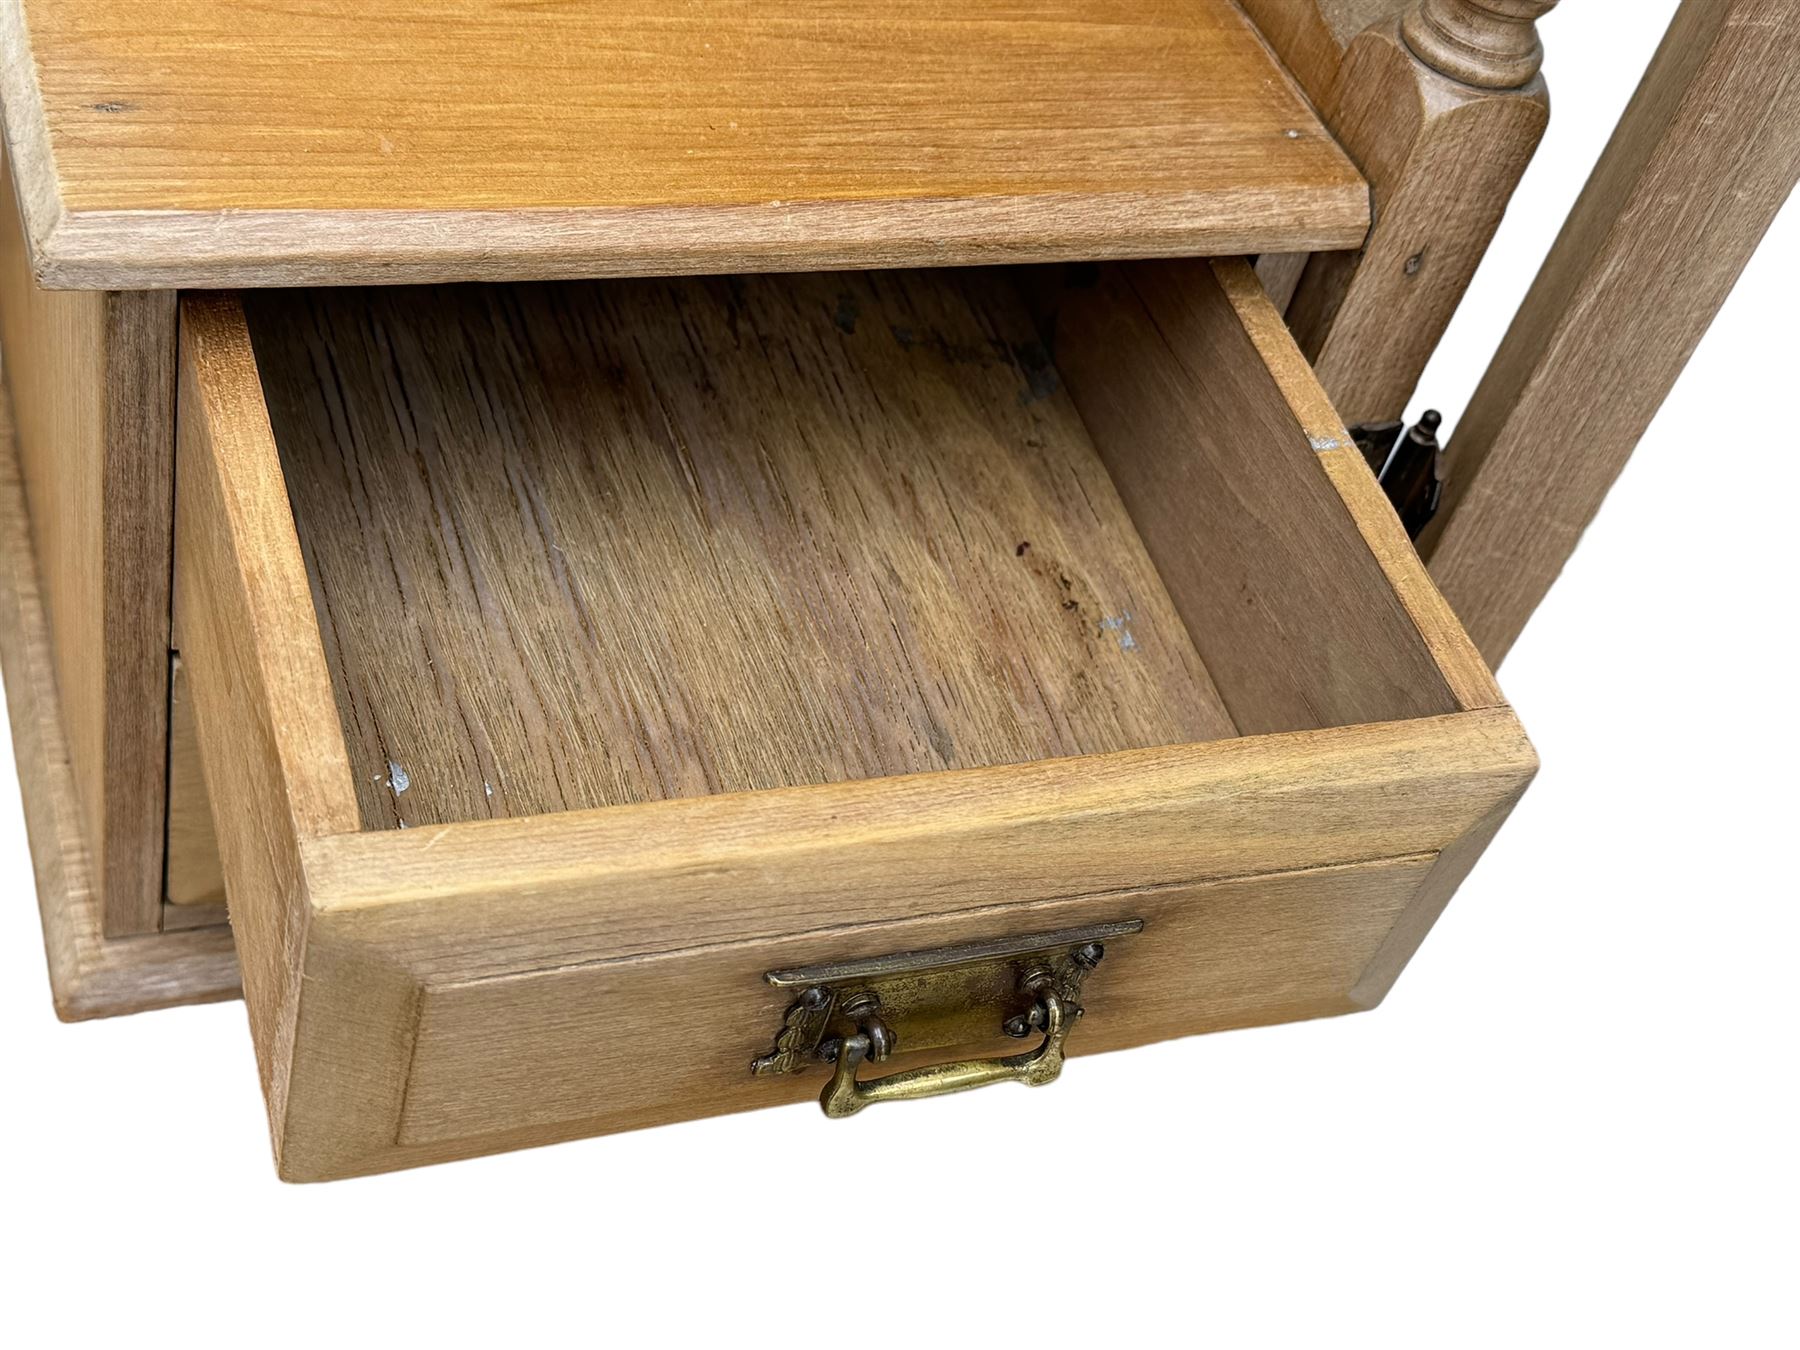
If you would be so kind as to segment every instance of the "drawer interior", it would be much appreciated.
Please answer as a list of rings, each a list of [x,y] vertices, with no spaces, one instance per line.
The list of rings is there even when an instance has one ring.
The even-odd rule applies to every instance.
[[[1269,397],[1245,395],[1243,352],[1190,351],[1160,370],[1140,352],[1125,371],[1108,368],[1120,327],[1158,323],[1150,303],[1165,263],[1109,271],[1009,268],[247,293],[244,311],[311,589],[365,829],[408,827],[1059,758],[1454,711],[1455,702],[1347,515],[1309,460],[1321,449],[1291,426],[1265,426]],[[1125,387],[1152,384],[1120,417]]]
[[[181,311],[175,564],[176,628],[273,1136],[284,1176],[325,1178],[798,1099],[819,1089],[806,1075],[755,1076],[793,1001],[766,971],[1136,919],[1143,932],[1108,957],[1076,1053],[1226,1027],[1352,1011],[1378,1001],[1532,774],[1531,750],[1246,264],[1192,261],[1023,269],[186,296]],[[912,1028],[901,1055],[934,1053]]]

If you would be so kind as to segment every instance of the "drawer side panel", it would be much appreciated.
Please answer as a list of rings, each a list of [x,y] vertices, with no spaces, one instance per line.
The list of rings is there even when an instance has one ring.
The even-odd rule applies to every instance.
[[[354,795],[292,525],[240,307],[229,297],[187,297],[182,304],[175,585],[179,628],[208,796],[212,805],[258,1065],[278,1141],[281,1137],[308,916],[299,841],[356,827]]]

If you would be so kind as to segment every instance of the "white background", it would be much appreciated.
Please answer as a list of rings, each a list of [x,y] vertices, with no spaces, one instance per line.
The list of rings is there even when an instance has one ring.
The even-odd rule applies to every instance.
[[[660,1344],[704,1330],[731,1344],[799,1344],[811,1336],[914,1343],[1332,1345],[1796,1345],[1796,901],[1793,503],[1800,491],[1793,423],[1800,211],[1781,218],[1562,580],[1501,673],[1545,763],[1539,780],[1383,1008],[1371,1015],[1202,1038],[1079,1061],[1044,1093],[1007,1088],[832,1124],[804,1105],[319,1188],[274,1180],[243,1009],[235,1003],[63,1027],[51,1014],[15,781],[0,774],[0,1029],[0,1338],[20,1346],[175,1341],[188,1345],[483,1340]],[[1421,394],[1455,418],[1675,7],[1582,0],[1544,21],[1557,106],[1549,136]]]

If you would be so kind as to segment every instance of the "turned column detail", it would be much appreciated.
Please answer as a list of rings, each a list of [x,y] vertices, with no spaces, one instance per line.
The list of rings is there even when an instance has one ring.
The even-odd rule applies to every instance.
[[[1541,68],[1543,52],[1535,21],[1555,7],[1558,0],[1420,0],[1401,19],[1401,31],[1408,48],[1429,67],[1464,83],[1483,89],[1515,89],[1528,84]]]
[[[1536,22],[1557,0],[1382,0],[1386,15],[1348,41],[1329,91],[1318,101],[1324,120],[1372,186],[1374,226],[1359,250],[1311,255],[1297,274],[1290,259],[1259,260],[1259,272],[1286,304],[1288,324],[1347,423],[1379,423],[1401,418],[1423,370],[1464,294],[1544,129],[1549,109]],[[1357,21],[1371,11],[1370,0],[1305,0],[1325,16]]]

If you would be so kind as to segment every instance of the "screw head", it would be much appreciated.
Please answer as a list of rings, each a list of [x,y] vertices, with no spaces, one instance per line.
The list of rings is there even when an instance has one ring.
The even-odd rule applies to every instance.
[[[826,988],[814,986],[804,991],[799,1000],[802,1006],[809,1011],[818,1011],[826,1007],[831,999],[830,992]]]
[[[1084,968],[1091,971],[1100,963],[1104,956],[1104,947],[1101,943],[1090,942],[1078,947],[1072,954],[1075,961]]]
[[[879,1011],[880,1003],[878,997],[873,992],[863,992],[854,995],[843,1003],[841,1010],[845,1016],[855,1020]]]
[[[1006,1035],[1014,1039],[1025,1038],[1030,1034],[1031,1025],[1027,1015],[1021,1014],[1010,1018],[1003,1024],[1003,1030]]]

